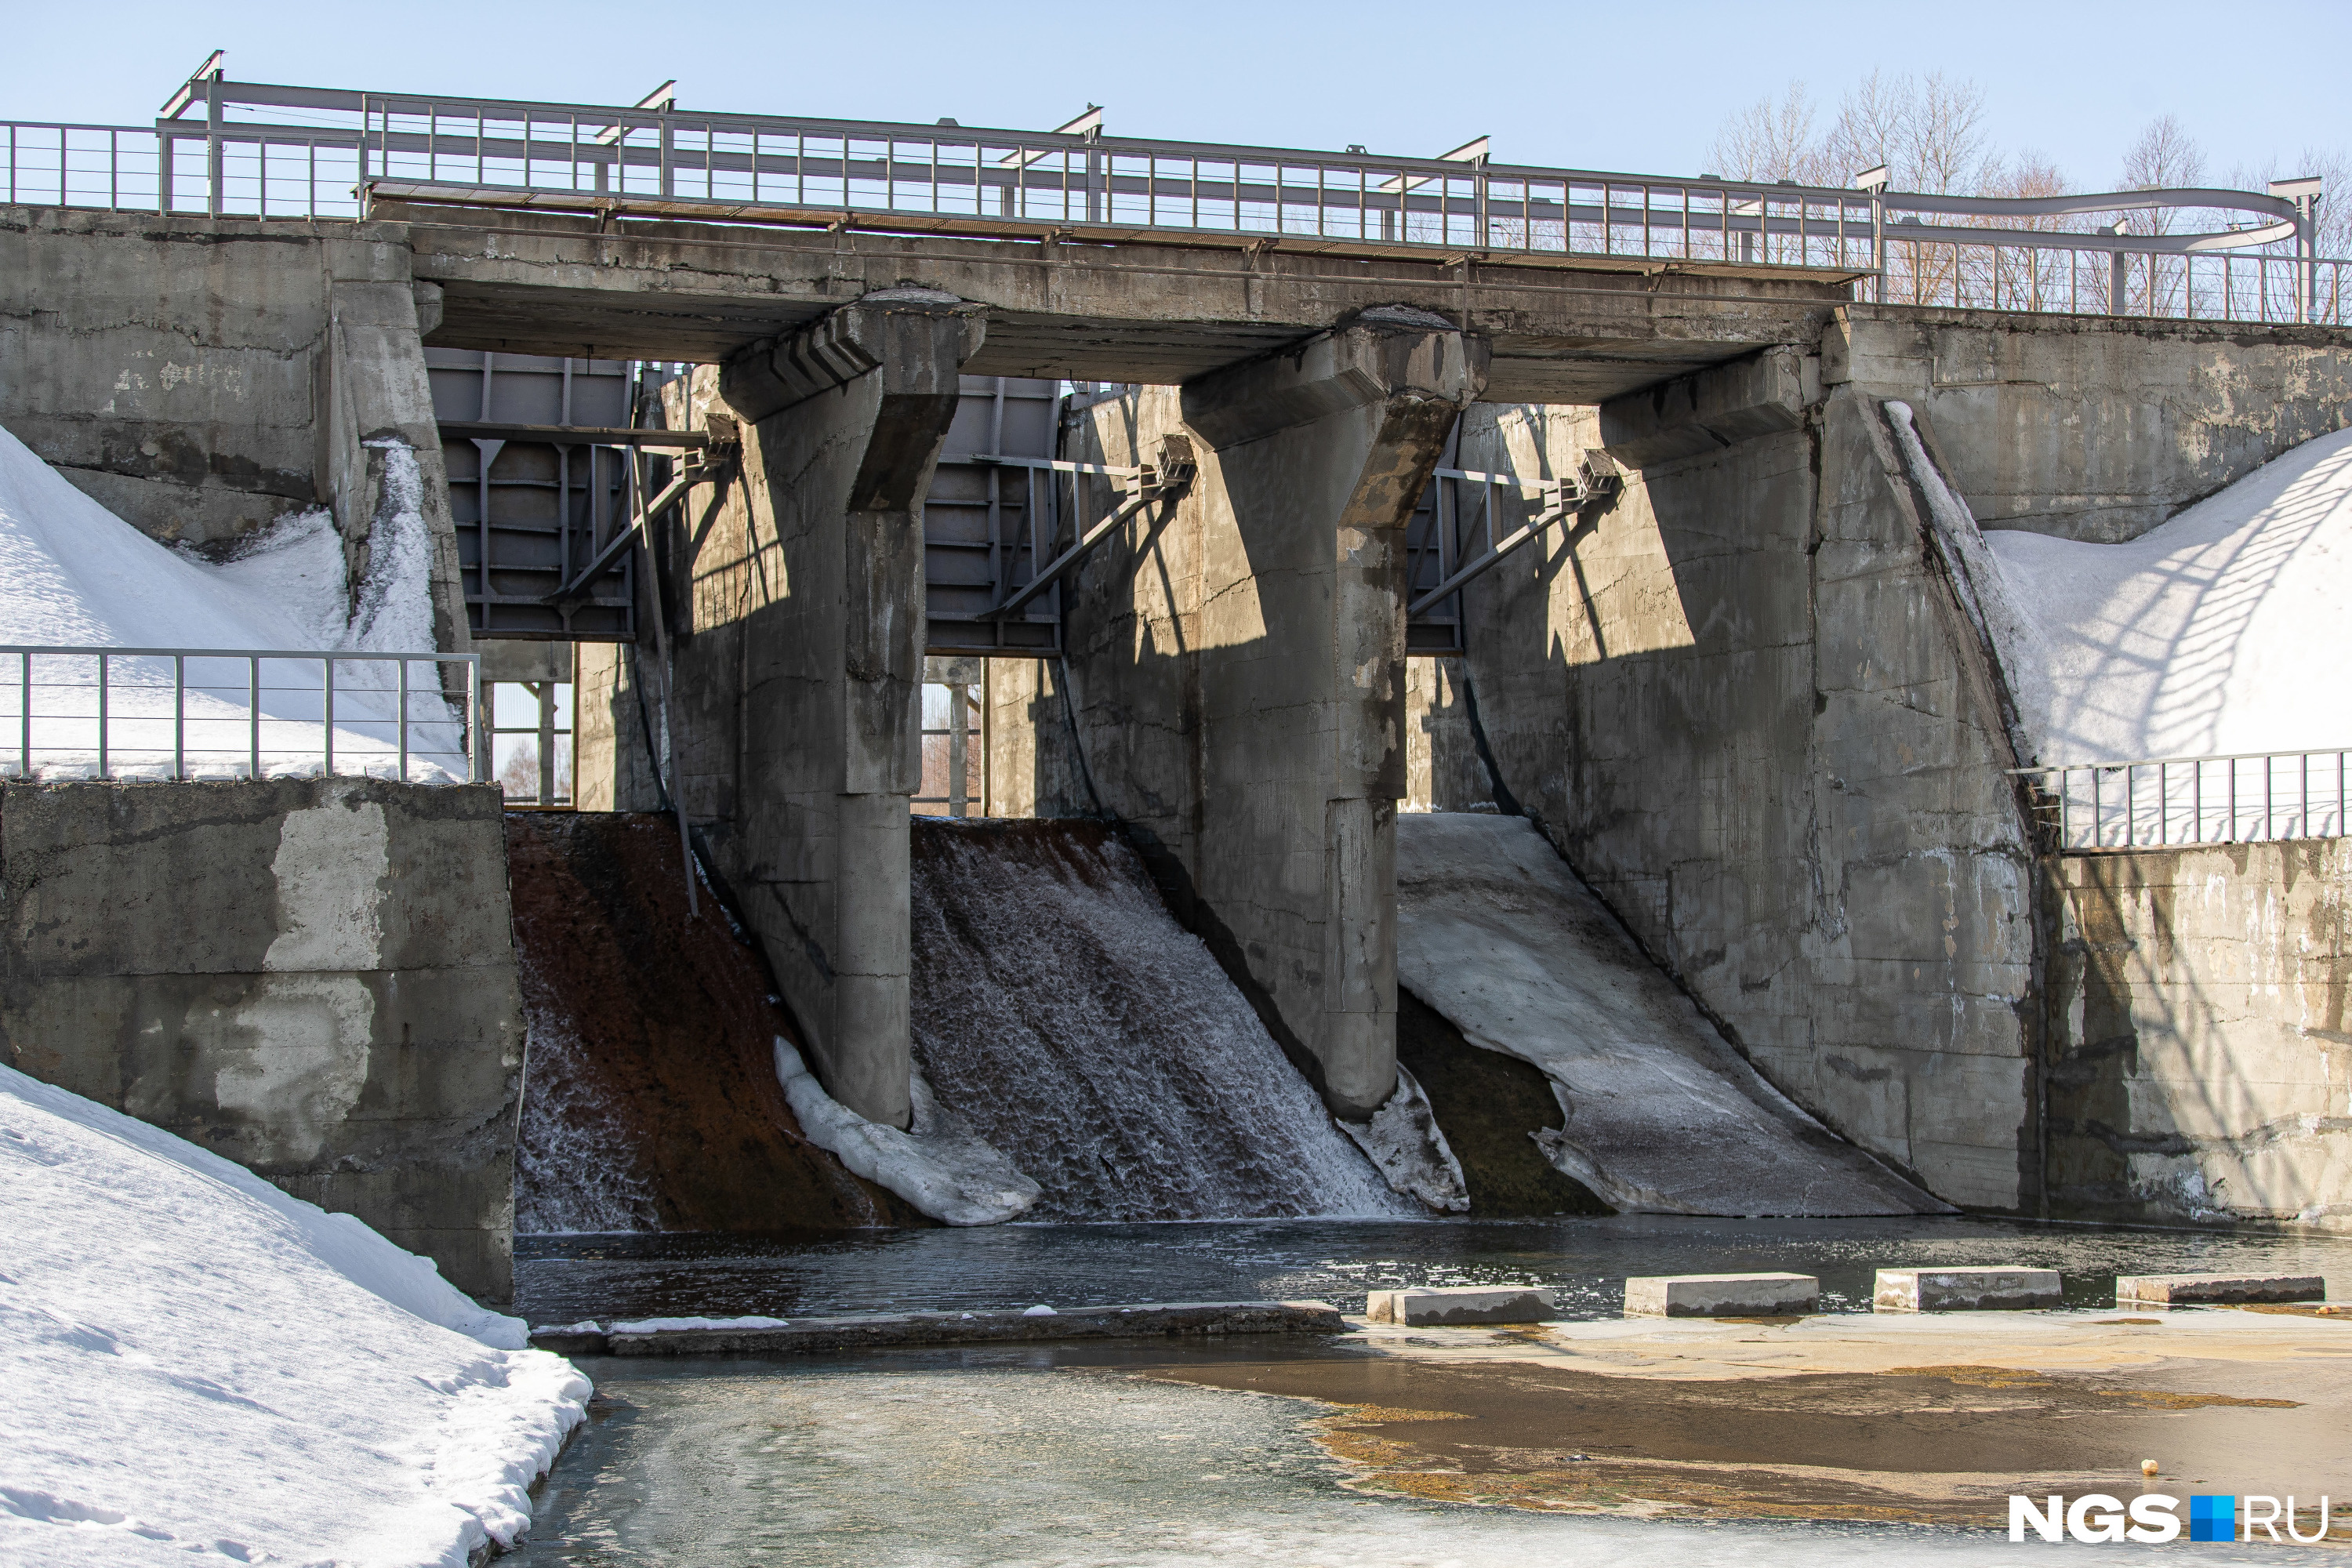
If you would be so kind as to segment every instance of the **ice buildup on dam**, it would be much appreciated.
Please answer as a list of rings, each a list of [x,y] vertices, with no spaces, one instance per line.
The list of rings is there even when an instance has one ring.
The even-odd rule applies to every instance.
[[[1401,984],[1454,1024],[1472,1044],[1532,1062],[1551,1080],[1567,1121],[1542,1140],[1554,1164],[1622,1211],[1737,1215],[1853,1215],[1943,1212],[1944,1206],[1820,1126],[1760,1079],[1626,936],[1622,928],[1527,820],[1486,814],[1414,814],[1398,818],[1399,970]]]

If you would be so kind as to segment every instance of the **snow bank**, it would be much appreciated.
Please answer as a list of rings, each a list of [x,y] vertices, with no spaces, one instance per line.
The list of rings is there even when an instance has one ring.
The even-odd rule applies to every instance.
[[[2020,625],[2007,630],[1995,619],[1995,641],[2036,762],[2055,763],[2295,751],[2352,744],[2352,684],[2336,679],[2327,652],[2344,640],[2344,606],[2352,600],[2352,429],[2304,443],[2137,539],[2119,544],[2085,543],[2005,529],[1984,535]],[[1922,459],[1914,465],[1965,519],[1966,507]]]
[[[850,1171],[893,1192],[929,1216],[957,1226],[996,1224],[1020,1215],[1035,1202],[1041,1189],[1005,1156],[940,1108],[919,1072],[912,1075],[913,1131],[907,1131],[870,1121],[832,1099],[806,1068],[795,1048],[780,1037],[774,1042],[776,1071],[790,1105],[810,1141],[837,1155]]]
[[[44,1565],[283,1561],[356,1565],[461,1564],[488,1542],[511,1543],[529,1523],[529,1487],[581,1418],[590,1385],[562,1358],[526,1349],[522,1322],[483,1310],[440,1279],[431,1263],[399,1249],[350,1216],[331,1215],[174,1136],[0,1067],[0,1563]]]
[[[216,567],[158,544],[84,494],[4,429],[0,429],[0,642],[39,646],[409,652],[433,649],[429,540],[415,452],[401,443],[383,443],[388,504],[370,535],[370,568],[355,596],[347,581],[341,541],[323,510],[288,518],[257,538],[232,562]],[[32,739],[37,776],[85,777],[96,770],[99,714],[94,658],[57,655],[32,660]],[[173,763],[173,666],[168,659],[115,660],[109,677],[107,734],[110,771],[120,776],[166,776]],[[251,769],[249,666],[241,660],[189,660],[186,731],[190,771],[201,777],[241,776]],[[261,766],[267,775],[308,775],[321,772],[326,717],[322,666],[312,661],[274,661],[263,665]],[[397,666],[364,660],[335,667],[338,771],[396,772]],[[464,772],[461,723],[440,699],[435,666],[410,666],[411,777],[445,778]],[[18,749],[25,710],[17,660],[0,656],[0,763]]]
[[[1552,1081],[1565,1125],[1537,1139],[1551,1163],[1621,1211],[1745,1216],[1820,1216],[1948,1212],[1938,1204],[1819,1126],[1753,1071],[1643,954],[1526,818],[1469,814],[1415,814],[1397,818],[1400,983],[1456,1026],[1470,1044],[1533,1063]]]

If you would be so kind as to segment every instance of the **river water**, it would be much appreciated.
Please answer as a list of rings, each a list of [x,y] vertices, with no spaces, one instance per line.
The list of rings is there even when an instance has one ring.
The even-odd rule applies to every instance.
[[[1600,1219],[1391,1221],[1280,1220],[1142,1224],[1013,1225],[981,1228],[881,1230],[824,1242],[679,1235],[523,1237],[517,1241],[518,1310],[536,1325],[652,1316],[819,1316],[858,1312],[1309,1298],[1360,1311],[1367,1290],[1422,1285],[1544,1284],[1559,1289],[1563,1318],[1615,1317],[1627,1275],[1784,1270],[1819,1276],[1824,1310],[1867,1310],[1878,1267],[1999,1265],[2060,1268],[2071,1305],[2108,1306],[2116,1273],[2204,1272],[2243,1269],[2332,1275],[2333,1293],[2352,1292],[2352,1239],[2043,1226],[1952,1217],[1827,1220],[1751,1220],[1628,1215]]]
[[[583,1360],[600,1392],[592,1417],[548,1478],[520,1564],[746,1563],[1072,1568],[1265,1563],[1307,1568],[1499,1568],[1556,1563],[1699,1568],[1719,1563],[1836,1568],[1902,1559],[1928,1564],[2010,1563],[2019,1550],[2000,1534],[1905,1526],[1647,1521],[1458,1506],[1352,1490],[1308,1425],[1328,1410],[1304,1401],[1139,1379],[1135,1371],[1171,1357],[1157,1343],[920,1350],[766,1363]],[[1780,1222],[1626,1217],[1538,1222],[1272,1222],[1029,1226],[890,1232],[821,1243],[669,1236],[524,1237],[517,1248],[520,1307],[538,1324],[643,1315],[820,1315],[877,1310],[1309,1296],[1360,1309],[1366,1289],[1412,1284],[1528,1282],[1559,1287],[1566,1318],[1616,1316],[1625,1274],[1773,1268],[1817,1273],[1828,1310],[1866,1307],[1872,1269],[1903,1264],[2028,1264],[2062,1269],[2071,1306],[2106,1308],[2115,1273],[2255,1268],[2319,1272],[2352,1289],[2352,1240],[2029,1226],[1961,1218]],[[2180,1565],[2227,1561],[2248,1548],[2108,1546],[2105,1555]],[[1282,1355],[1285,1342],[1271,1337],[1181,1351],[1198,1358]],[[2307,1554],[2269,1547],[2270,1563]]]

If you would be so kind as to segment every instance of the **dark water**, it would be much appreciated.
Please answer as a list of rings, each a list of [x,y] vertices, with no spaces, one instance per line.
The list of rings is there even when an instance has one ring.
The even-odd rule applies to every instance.
[[[2032,1225],[1963,1218],[1779,1220],[1623,1216],[1600,1219],[1394,1221],[1275,1220],[1126,1225],[1053,1225],[879,1231],[820,1241],[693,1235],[521,1237],[517,1239],[517,1311],[536,1324],[646,1316],[814,1316],[857,1312],[1307,1297],[1360,1311],[1368,1289],[1422,1285],[1528,1283],[1558,1287],[1564,1318],[1613,1318],[1622,1309],[1622,1279],[1630,1275],[1787,1270],[1819,1276],[1824,1310],[1868,1309],[1873,1271],[1881,1267],[2008,1265],[2059,1268],[2070,1306],[2108,1307],[2116,1273],[2291,1271],[2331,1276],[2331,1296],[2352,1292],[2352,1239]]]

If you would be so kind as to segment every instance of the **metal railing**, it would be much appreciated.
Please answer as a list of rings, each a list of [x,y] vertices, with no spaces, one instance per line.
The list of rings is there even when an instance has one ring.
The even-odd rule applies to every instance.
[[[458,98],[230,82],[216,73],[192,79],[152,128],[0,121],[7,203],[269,217],[358,218],[379,198],[998,237],[1175,238],[1349,254],[1433,254],[1454,261],[1550,259],[1834,272],[1882,303],[2341,323],[2352,318],[2344,263],[2310,253],[2310,205],[2248,192],[2183,190],[2011,200],[1496,164],[1477,145],[1444,158],[1412,158],[1110,137],[1098,131],[1044,132]],[[2252,214],[2246,226],[2182,236],[2064,226],[2133,210]]]
[[[474,783],[478,654],[216,649],[0,645],[0,775],[22,781],[120,779],[174,780],[355,775],[436,784]],[[462,666],[463,696],[454,704],[446,693],[444,667]]]
[[[2347,833],[2347,768],[2352,748],[2058,765],[2011,770],[2034,784],[2037,813],[2053,832],[2062,854],[2342,837]]]
[[[1979,201],[1889,194],[1889,211],[1934,213],[1949,208],[2030,222],[2128,211],[2239,211],[2271,221],[2214,232],[2173,235],[2062,228],[1930,226],[1915,216],[1892,221],[1884,232],[1883,266],[1859,287],[1859,295],[1874,302],[2030,312],[2082,313],[2256,322],[2343,324],[2352,321],[2352,262],[2317,258],[2307,251],[2307,217],[2290,200],[2252,193],[2186,190],[2148,193],[2118,193],[2043,201]]]

